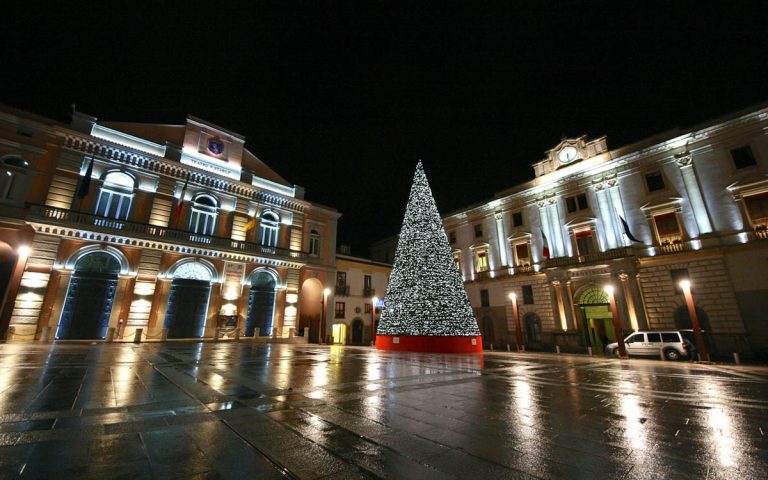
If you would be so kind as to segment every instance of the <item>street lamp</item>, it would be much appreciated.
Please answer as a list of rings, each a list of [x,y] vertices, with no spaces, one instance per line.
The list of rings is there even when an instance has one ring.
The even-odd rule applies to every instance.
[[[513,316],[515,321],[516,327],[516,338],[517,348],[518,352],[525,352],[525,346],[522,340],[522,329],[519,316],[517,300],[517,296],[515,292],[511,292],[509,297],[512,301],[513,309]]]
[[[321,315],[319,329],[319,334],[318,343],[323,345],[324,341],[324,329],[325,309],[327,301],[327,298],[331,291],[328,287],[323,290],[323,298],[321,301]]]
[[[608,294],[609,298],[615,334],[617,338],[620,358],[628,358],[624,342],[623,332],[614,294],[614,287],[611,285],[606,285],[603,290]]]
[[[709,361],[709,356],[698,319],[691,291],[691,281],[686,279],[679,282],[679,286],[682,288],[687,306],[695,338],[697,344],[696,346],[703,361]]]
[[[372,335],[371,346],[375,348],[376,334],[376,317],[375,313],[376,309],[376,306],[378,302],[378,297],[374,296],[372,299],[372,307],[371,311],[372,321]]]

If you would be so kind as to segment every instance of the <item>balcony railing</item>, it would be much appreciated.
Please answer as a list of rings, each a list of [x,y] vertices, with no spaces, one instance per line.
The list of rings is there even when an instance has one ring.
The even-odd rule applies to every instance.
[[[203,235],[191,232],[152,225],[103,217],[81,212],[73,212],[68,210],[41,205],[29,205],[30,211],[28,220],[38,220],[45,223],[84,229],[176,244],[190,245],[225,250],[241,253],[257,255],[269,255],[297,260],[306,260],[306,253],[282,248],[229,239],[222,237]]]
[[[678,242],[666,243],[661,244],[659,248],[660,252],[665,254],[681,252],[688,249],[686,245],[681,241],[676,241]]]
[[[366,297],[373,297],[376,293],[375,289],[373,288],[363,288],[363,296]]]
[[[335,288],[335,295],[337,295],[348,296],[349,294],[350,289],[349,285],[336,285]]]
[[[768,239],[768,228],[766,228],[766,225],[757,225],[759,226],[755,226],[755,234],[757,238],[762,239]]]
[[[623,247],[602,252],[593,253],[571,257],[564,257],[554,258],[546,260],[545,265],[547,268],[579,264],[587,264],[603,262],[608,260],[628,257],[633,255],[631,248],[627,247]]]

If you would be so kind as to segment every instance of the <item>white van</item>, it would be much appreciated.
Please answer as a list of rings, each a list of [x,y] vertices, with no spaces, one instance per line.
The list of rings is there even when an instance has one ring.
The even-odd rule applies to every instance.
[[[651,356],[659,358],[662,351],[667,360],[677,360],[693,358],[693,344],[685,341],[681,332],[677,331],[639,331],[630,335],[624,339],[625,346],[629,356]],[[605,352],[609,354],[618,355],[618,342],[607,344]]]

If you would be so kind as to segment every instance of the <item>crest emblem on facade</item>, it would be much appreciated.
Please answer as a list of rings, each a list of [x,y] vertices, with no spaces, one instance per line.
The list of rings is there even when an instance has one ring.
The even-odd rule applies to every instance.
[[[208,140],[207,148],[210,153],[214,155],[219,155],[223,152],[224,146],[223,142],[217,138],[212,138]]]

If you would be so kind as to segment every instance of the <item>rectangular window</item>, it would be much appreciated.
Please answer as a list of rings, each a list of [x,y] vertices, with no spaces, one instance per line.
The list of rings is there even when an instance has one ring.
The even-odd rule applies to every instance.
[[[515,244],[514,249],[515,256],[516,266],[529,266],[531,262],[530,257],[530,251],[528,243],[518,243],[520,244]]]
[[[572,213],[576,211],[577,210],[575,197],[570,197],[566,198],[566,204],[568,213]]]
[[[569,197],[566,198],[566,205],[568,213],[573,213],[579,210],[583,210],[588,208],[588,204],[586,194],[580,194],[575,196]]]
[[[364,306],[364,313],[371,313],[371,304],[367,303],[365,303]]]
[[[683,291],[679,284],[683,280],[689,280],[689,274],[688,269],[677,269],[673,270],[670,270],[670,273],[674,288],[676,294],[683,294]]]
[[[531,285],[524,285],[522,287],[523,299],[523,303],[526,304],[534,304],[534,300],[533,289]]]
[[[485,289],[481,290],[480,289],[481,301],[481,306],[484,307],[488,307],[490,306],[489,295],[489,291]]]
[[[574,233],[577,247],[577,255],[586,255],[590,254],[595,253],[595,247],[592,230],[587,230]]]
[[[346,272],[337,272],[336,281],[336,285],[339,286],[346,286]]]
[[[577,202],[579,210],[583,210],[588,208],[588,206],[586,194],[580,194],[575,198],[577,198]]]
[[[520,212],[515,212],[512,217],[513,221],[513,226],[515,227],[522,226],[523,224],[523,220],[522,213]]]
[[[482,237],[483,233],[481,224],[476,224],[474,227],[475,238],[476,237]]]
[[[345,303],[343,302],[335,302],[335,318],[344,318],[345,316]]]
[[[454,231],[452,231],[448,233],[449,239],[449,243],[453,244],[456,243],[456,232]]]
[[[682,240],[682,236],[676,213],[673,212],[665,214],[657,215],[653,217],[658,235],[659,245],[666,245],[674,243],[680,243]]]
[[[478,251],[476,254],[476,272],[484,272],[488,270],[488,260],[486,251]]]
[[[647,188],[649,192],[653,192],[665,189],[665,185],[661,171],[657,171],[645,175]]]
[[[455,265],[458,271],[461,272],[461,255],[459,251],[457,251],[453,253],[453,257]]]
[[[364,287],[366,290],[371,289],[372,285],[372,282],[371,275],[364,275]]]
[[[750,146],[745,146],[734,149],[729,150],[734,163],[735,168],[740,169],[756,165],[757,163],[754,155],[752,150]]]
[[[663,343],[676,343],[681,342],[681,340],[678,333],[662,333],[661,335]]]
[[[743,197],[744,202],[753,228],[764,231],[768,226],[768,192],[747,196]]]
[[[651,343],[661,343],[661,334],[659,333],[648,333],[647,336],[647,341]]]

